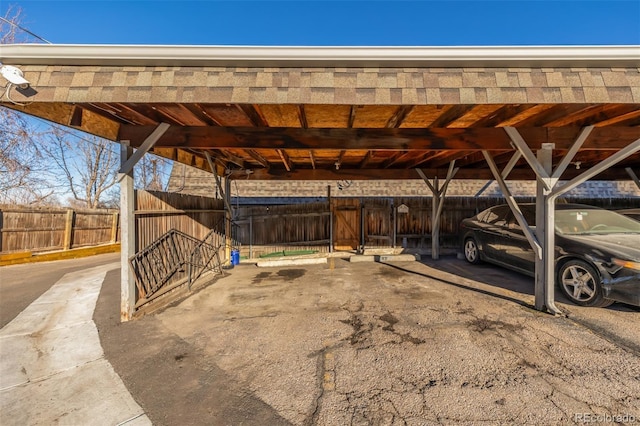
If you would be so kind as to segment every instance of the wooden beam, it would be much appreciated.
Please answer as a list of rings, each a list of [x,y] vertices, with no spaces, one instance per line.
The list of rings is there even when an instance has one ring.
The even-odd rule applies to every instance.
[[[275,149],[388,150],[404,151],[409,150],[511,150],[510,137],[500,128],[435,128],[421,129],[411,128],[377,129],[326,129],[219,127],[184,127],[172,126],[159,140],[155,146],[164,147],[207,149]],[[540,148],[543,143],[551,142],[556,144],[556,149],[569,149],[581,130],[576,127],[538,128],[517,128],[532,150]],[[640,127],[606,127],[595,129],[583,149],[620,149],[640,137]],[[139,146],[155,127],[143,126],[121,125],[118,140],[130,140],[133,147]]]
[[[273,168],[269,169],[256,169],[249,175],[243,173],[229,177],[233,178],[255,180],[379,180],[402,179],[418,179],[415,169],[368,169],[342,168],[338,170],[334,168],[320,169],[297,169],[289,171],[281,168],[277,169]],[[485,180],[494,179],[489,167],[480,168],[462,168],[455,174],[455,179],[478,179]],[[600,173],[596,178],[603,180],[630,180],[629,176],[624,167],[613,167]],[[513,169],[509,176],[509,180],[531,180],[536,178],[529,165]],[[447,168],[437,169],[420,169],[428,176],[441,179],[445,179],[447,175]],[[583,170],[568,169],[562,179],[572,179]]]

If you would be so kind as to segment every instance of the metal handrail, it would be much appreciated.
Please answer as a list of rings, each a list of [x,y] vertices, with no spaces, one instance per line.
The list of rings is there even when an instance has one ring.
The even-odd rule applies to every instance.
[[[185,272],[185,266],[188,266],[187,282],[190,289],[193,282],[201,276],[206,270],[222,272],[221,263],[219,254],[221,245],[219,241],[225,238],[213,229],[201,240],[175,229],[171,229],[145,248],[130,258],[129,262],[133,272],[138,293],[137,302],[148,301],[178,285],[177,283],[168,285],[177,272]]]

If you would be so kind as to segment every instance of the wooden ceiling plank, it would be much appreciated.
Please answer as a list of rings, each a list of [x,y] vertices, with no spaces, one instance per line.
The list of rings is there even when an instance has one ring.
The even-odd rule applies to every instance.
[[[219,126],[227,126],[231,127],[235,126],[246,127],[254,127],[255,125],[243,110],[235,104],[205,104],[201,104],[202,109],[206,112],[207,116],[214,120]]]
[[[361,105],[356,107],[356,112],[353,124],[353,128],[386,128],[390,119],[397,111],[398,107],[391,105]]]
[[[301,127],[298,105],[278,104],[266,104],[264,105],[260,105],[261,114],[265,119],[267,127]]]
[[[416,105],[406,117],[400,127],[403,128],[425,128],[430,127],[435,120],[452,107],[451,105]]]
[[[349,116],[350,112],[350,106],[348,105],[311,104],[305,104],[304,107],[305,118],[307,123],[307,128],[343,128],[348,127]]]

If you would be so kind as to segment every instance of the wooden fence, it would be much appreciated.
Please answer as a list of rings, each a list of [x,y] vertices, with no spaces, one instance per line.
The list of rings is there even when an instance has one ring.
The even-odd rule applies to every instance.
[[[117,242],[119,238],[119,216],[117,210],[94,210],[43,208],[27,208],[12,206],[0,206],[0,253],[8,253],[25,251],[40,252],[85,247]]]
[[[224,205],[222,200],[212,198],[175,193],[157,192],[137,190],[135,200],[135,212],[137,236],[136,251],[142,250],[170,230],[174,229],[200,240],[204,238],[212,228],[224,234]]]
[[[395,198],[353,198],[339,197],[323,202],[281,205],[234,206],[232,238],[243,256],[254,257],[276,252],[310,250],[325,252],[329,251],[332,243],[335,250],[353,250],[363,245],[367,248],[384,247],[400,247],[410,249],[430,249],[433,223],[431,197]],[[138,231],[138,250],[142,250],[170,229],[175,229],[199,239],[203,238],[211,228],[224,234],[224,202],[218,199],[170,193],[138,191],[136,199],[136,224]],[[503,198],[478,197],[446,197],[444,201],[444,206],[440,223],[440,245],[444,248],[457,248],[459,244],[458,228],[461,221],[488,207],[506,202]],[[591,199],[570,199],[566,201],[594,205],[612,209],[638,207],[640,200],[632,198],[595,198]],[[533,198],[520,197],[518,202],[535,202]]]
[[[328,251],[332,240],[335,250],[352,250],[362,245],[366,247],[400,247],[410,249],[431,249],[432,215],[432,197],[396,198],[333,198],[330,202],[272,206],[248,206],[237,209],[234,221],[236,225],[234,236],[241,244],[242,255],[254,257],[272,252],[277,252],[310,249],[324,252]],[[440,245],[444,248],[459,248],[459,225],[461,221],[493,205],[505,203],[505,199],[498,197],[447,197],[444,202],[440,225]],[[640,198],[568,198],[562,201],[599,206],[609,209],[620,209],[640,206]],[[533,197],[518,197],[518,202],[536,202]]]
[[[410,249],[427,249],[431,248],[432,214],[430,197],[396,198],[340,198],[329,201],[301,204],[264,206],[241,206],[234,209],[232,236],[243,255],[255,257],[273,252],[306,250],[329,251],[331,241],[336,249],[355,249],[363,243],[365,247],[402,247]],[[111,210],[80,210],[44,208],[20,208],[13,206],[0,206],[0,252],[32,251],[37,252],[75,248],[119,241],[118,212]],[[137,236],[136,251],[143,249],[172,228],[199,239],[204,238],[211,229],[224,233],[224,202],[219,199],[173,193],[137,191],[135,210]],[[461,220],[493,205],[504,203],[502,198],[446,197],[440,227],[440,240],[442,248],[455,248],[458,244],[458,227]],[[618,209],[640,206],[640,198],[595,198],[591,199],[567,199],[567,201]],[[533,202],[534,198],[518,198],[519,202]],[[407,207],[398,211],[400,205]]]

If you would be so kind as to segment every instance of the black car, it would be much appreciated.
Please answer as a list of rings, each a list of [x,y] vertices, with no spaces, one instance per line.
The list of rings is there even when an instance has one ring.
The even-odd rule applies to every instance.
[[[555,256],[556,282],[564,294],[577,305],[602,307],[618,301],[640,307],[640,222],[614,212],[591,206],[572,204],[557,204],[555,208]],[[467,261],[474,264],[482,260],[533,276],[535,272],[535,254],[508,205],[498,205],[462,221],[461,229],[463,252]],[[535,227],[535,204],[522,204],[520,208],[528,224]]]
[[[640,208],[633,208],[629,209],[618,210],[615,212],[622,214],[635,220],[640,221]]]

